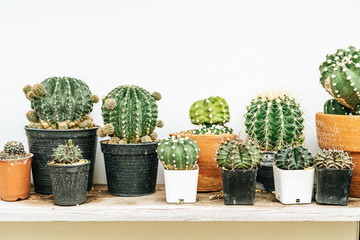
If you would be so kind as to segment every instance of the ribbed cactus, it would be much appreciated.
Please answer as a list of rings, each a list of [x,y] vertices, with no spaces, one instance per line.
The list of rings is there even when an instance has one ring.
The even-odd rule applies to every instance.
[[[130,85],[123,85],[114,89],[103,99],[102,114],[105,126],[98,130],[98,135],[102,137],[106,136],[117,137],[129,143],[146,142],[153,141],[150,135],[152,134],[156,126],[160,128],[163,124],[163,121],[157,120],[158,114],[158,109],[154,95],[157,99],[161,98],[159,93],[153,94],[153,97],[148,91],[138,86]]]
[[[42,128],[47,128],[57,129],[59,124],[65,122],[69,122],[69,128],[74,128],[80,125],[92,110],[93,103],[98,101],[98,97],[96,95],[92,95],[87,85],[82,81],[77,79],[66,77],[61,78],[59,77],[46,78],[41,84],[35,84],[32,88],[29,84],[23,88],[23,90],[27,97],[31,102],[31,108],[35,111],[26,113],[28,118],[31,122],[38,122],[37,119],[47,123],[47,127],[42,124]],[[88,123],[85,127],[89,127]]]
[[[220,125],[200,125],[199,128],[195,128],[193,132],[193,134],[199,135],[214,134],[218,135],[225,134],[231,134],[233,133],[233,129],[226,126]]]
[[[324,114],[329,114],[344,115],[348,115],[351,113],[351,109],[348,108],[342,105],[335,99],[331,99],[327,101],[326,101],[324,105]]]
[[[54,151],[52,156],[53,158],[53,163],[60,164],[73,164],[78,163],[83,161],[87,162],[83,158],[81,149],[77,146],[74,146],[71,139],[69,139],[67,143],[64,144],[66,145],[59,145]]]
[[[259,147],[251,141],[244,142],[240,141],[232,141],[228,140],[222,144],[219,149],[217,153],[217,159],[218,165],[225,169],[230,170],[239,169],[246,170],[255,169],[259,166],[262,156]]]
[[[215,97],[210,97],[206,99],[200,100],[193,103],[190,109],[190,114],[191,122],[196,125],[205,124],[224,124],[230,120],[229,108],[227,102],[221,97],[217,96]]]
[[[296,146],[292,147],[287,147],[278,151],[275,156],[276,160],[276,166],[281,169],[286,170],[302,170],[313,166],[313,163],[314,164],[312,155],[308,149],[303,147],[304,146]]]
[[[291,144],[300,144],[303,140],[303,121],[302,112],[298,103],[292,98],[286,95],[272,97],[260,96],[257,98],[252,100],[250,105],[247,108],[247,112],[245,115],[246,121],[245,119],[246,132],[251,140],[255,140],[263,151],[275,151]]]
[[[24,147],[22,143],[17,141],[10,141],[5,144],[3,151],[0,152],[0,159],[4,160],[15,159],[20,159],[25,157],[26,155],[26,151],[25,153]]]
[[[344,169],[353,169],[353,164],[352,159],[347,153],[342,150],[328,149],[323,149],[322,151],[318,152],[314,159],[314,165],[318,168],[325,168]]]
[[[157,150],[157,154],[160,161],[163,165],[165,169],[172,170],[191,170],[193,169],[199,155],[199,148],[197,143],[187,137],[183,138],[173,136],[168,138],[161,141],[158,146]]]

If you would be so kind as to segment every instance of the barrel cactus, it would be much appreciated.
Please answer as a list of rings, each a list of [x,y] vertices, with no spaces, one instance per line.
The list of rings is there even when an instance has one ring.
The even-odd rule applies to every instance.
[[[1,160],[20,159],[25,157],[26,155],[26,151],[25,153],[24,147],[22,143],[17,141],[10,141],[5,144],[3,151],[0,152],[0,158]]]
[[[239,169],[246,170],[255,169],[259,166],[262,156],[259,147],[251,141],[244,142],[240,141],[232,141],[228,140],[222,144],[219,149],[217,153],[217,159],[218,165],[225,169],[230,170]]]
[[[59,145],[54,151],[52,156],[53,158],[52,164],[69,164],[84,163],[88,161],[84,159],[83,158],[81,149],[77,146],[74,146],[71,139],[69,139],[68,142],[63,145]]]
[[[157,135],[153,134],[155,127],[162,127],[164,123],[160,120],[157,120],[158,114],[158,108],[155,101],[161,98],[161,96],[157,91],[152,95],[146,90],[138,86],[132,85],[123,85],[114,89],[103,99],[102,114],[105,126],[98,130],[98,136],[102,137],[109,136],[113,138],[119,138],[123,144],[124,143],[152,142]],[[110,141],[116,143],[120,141]]]
[[[276,151],[286,146],[293,144],[300,144],[304,140],[303,133],[303,119],[299,104],[292,98],[287,95],[273,97],[261,96],[252,100],[251,103],[247,108],[247,112],[245,115],[246,121],[245,119],[246,132],[250,139],[257,142],[263,151]]]
[[[313,164],[314,164],[312,155],[308,149],[303,147],[304,146],[289,146],[278,151],[275,156],[276,160],[276,166],[281,169],[286,170],[302,170],[313,166]]]
[[[351,114],[351,109],[348,108],[342,105],[335,99],[331,99],[327,101],[326,101],[324,105],[324,114],[330,114],[343,115],[347,115]]]
[[[199,148],[196,142],[186,137],[184,138],[173,136],[163,140],[158,144],[157,153],[158,157],[160,161],[163,165],[164,169],[171,170],[190,170],[194,169],[197,159],[199,155]]]
[[[89,113],[92,111],[93,103],[97,103],[98,99],[97,95],[92,95],[87,85],[82,81],[74,78],[66,77],[52,77],[46,79],[39,84],[35,84],[32,88],[29,84],[23,88],[23,91],[26,96],[31,102],[31,107],[34,111],[29,111],[26,115],[28,119],[31,123],[40,123],[39,127],[46,129],[62,129],[85,128],[95,127],[91,120],[91,125],[88,120],[86,124],[82,122],[90,119]],[[30,124],[31,126],[35,126],[35,124]],[[66,127],[64,126],[66,122]]]
[[[352,159],[347,153],[342,150],[330,149],[323,149],[322,151],[318,152],[314,159],[314,165],[318,168],[325,168],[344,169],[353,169],[353,164]]]

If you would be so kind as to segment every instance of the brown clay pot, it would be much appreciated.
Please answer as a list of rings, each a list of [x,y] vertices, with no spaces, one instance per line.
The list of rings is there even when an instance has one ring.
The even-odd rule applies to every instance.
[[[30,182],[31,164],[31,160],[32,154],[27,153],[25,158],[21,159],[11,160],[0,160],[0,198],[5,201],[15,201],[19,199],[24,199],[28,198],[30,191]]]
[[[223,141],[225,141],[228,139],[235,140],[237,134],[212,135],[200,135],[178,134],[173,133],[169,136],[175,136],[179,135],[182,137],[187,137],[192,140],[197,142],[200,149],[199,156],[197,163],[199,167],[198,189],[197,187],[198,192],[204,192],[219,191],[223,188],[222,177],[222,173],[221,169],[218,165],[216,159],[217,154],[216,153]]]
[[[360,116],[339,115],[329,114],[324,114],[320,112],[316,114],[316,124],[318,144],[320,148],[325,149],[323,148],[340,149],[349,152],[349,156],[351,156],[354,163],[354,168],[350,191],[350,197],[360,197]]]

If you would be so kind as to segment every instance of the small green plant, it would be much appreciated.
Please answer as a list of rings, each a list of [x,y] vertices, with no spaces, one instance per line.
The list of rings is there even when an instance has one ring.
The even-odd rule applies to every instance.
[[[349,153],[342,151],[344,150],[328,149],[323,149],[322,151],[318,152],[314,159],[314,165],[318,168],[324,168],[345,169],[353,169],[353,165],[352,158],[347,154]]]
[[[16,159],[20,159],[26,157],[26,151],[25,153],[24,147],[22,143],[17,141],[10,141],[5,144],[3,151],[0,152],[0,159],[5,160]]]
[[[343,115],[347,115],[351,114],[351,109],[348,108],[342,105],[335,99],[331,99],[327,101],[326,101],[324,105],[324,114],[330,114]]]
[[[225,169],[230,170],[241,169],[246,170],[255,169],[259,166],[262,156],[259,147],[251,141],[244,142],[240,141],[232,141],[228,140],[222,144],[219,149],[217,153],[217,159],[218,165]]]
[[[191,170],[194,168],[197,159],[199,155],[199,148],[196,142],[186,137],[184,138],[172,136],[168,138],[161,141],[158,146],[157,150],[157,154],[160,161],[163,165],[165,169],[170,170]]]
[[[313,166],[313,164],[314,164],[312,155],[308,149],[303,147],[304,146],[293,146],[295,147],[290,146],[279,150],[276,154],[275,158],[276,160],[276,166],[281,169],[286,170],[302,170]]]
[[[69,139],[68,142],[63,145],[59,145],[54,151],[52,156],[53,158],[53,163],[58,164],[73,164],[83,162],[87,162],[83,158],[81,149],[77,146],[74,146],[71,139]]]

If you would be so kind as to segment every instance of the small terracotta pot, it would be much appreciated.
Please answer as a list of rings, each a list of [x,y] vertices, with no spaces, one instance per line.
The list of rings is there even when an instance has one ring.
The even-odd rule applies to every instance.
[[[7,201],[15,201],[19,199],[24,199],[28,198],[30,191],[30,184],[31,162],[31,157],[34,155],[27,153],[25,158],[21,159],[9,160],[0,160],[0,196],[2,200]]]
[[[316,124],[318,144],[320,148],[325,149],[323,148],[340,149],[349,152],[349,156],[351,156],[354,163],[354,168],[350,191],[350,197],[360,197],[360,129],[360,116],[344,115],[324,114],[320,112],[316,114]]]
[[[179,135],[182,137],[187,137],[192,140],[197,142],[200,149],[199,156],[197,163],[199,167],[199,175],[197,192],[204,192],[219,191],[223,188],[222,177],[222,173],[221,169],[218,165],[216,159],[217,154],[216,153],[223,141],[225,141],[228,139],[235,140],[237,134],[212,135],[199,135],[181,134],[171,133],[170,136],[175,136]]]

